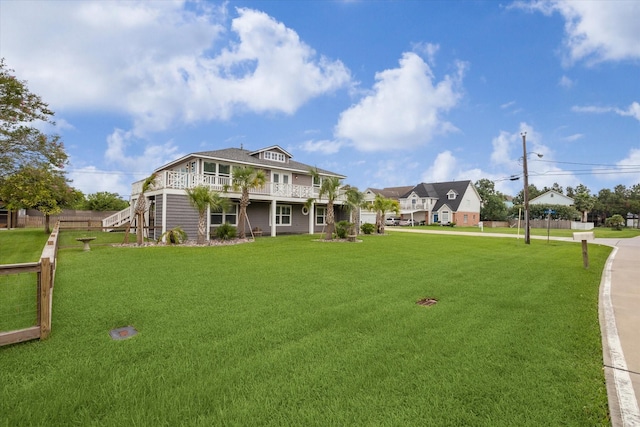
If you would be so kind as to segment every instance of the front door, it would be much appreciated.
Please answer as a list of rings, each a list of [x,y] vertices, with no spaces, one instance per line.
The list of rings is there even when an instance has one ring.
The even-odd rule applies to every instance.
[[[279,195],[285,195],[288,191],[289,175],[280,173],[275,173],[275,171],[272,175],[272,179],[274,184],[274,192]]]
[[[438,213],[434,213],[433,216],[433,222],[436,223],[437,223],[439,218]]]

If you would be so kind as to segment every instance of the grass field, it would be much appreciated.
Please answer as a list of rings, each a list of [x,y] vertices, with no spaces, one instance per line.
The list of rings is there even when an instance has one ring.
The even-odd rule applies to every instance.
[[[84,253],[79,244],[60,250],[54,297],[52,338],[0,348],[0,425],[239,425],[316,426],[339,425],[474,425],[478,426],[609,425],[597,307],[600,273],[611,248],[590,245],[591,269],[582,269],[580,244],[532,241],[530,247],[514,239],[481,239],[470,237],[397,233],[384,236],[362,236],[362,243],[324,243],[308,235],[258,239],[253,243],[222,247],[169,247],[123,248],[98,245]],[[109,329],[129,325],[138,329],[139,335],[123,341],[110,340]],[[427,308],[415,303],[425,297],[437,298],[437,304]]]
[[[524,230],[522,227],[519,231],[517,227],[512,228],[506,227],[490,228],[486,227],[481,231],[479,227],[467,227],[459,226],[451,227],[436,225],[429,225],[427,226],[415,226],[414,229],[421,230],[429,230],[447,232],[465,232],[488,233],[510,234],[514,235],[519,233],[522,238],[524,235]],[[593,231],[595,238],[631,238],[640,236],[640,229],[626,227],[621,230],[617,230],[605,227],[598,227],[588,231]],[[552,237],[572,237],[574,232],[580,232],[584,230],[558,229],[551,229],[531,228],[530,232],[532,236],[547,236],[548,234]],[[400,227],[395,226],[384,228],[388,230],[411,228],[412,227]]]

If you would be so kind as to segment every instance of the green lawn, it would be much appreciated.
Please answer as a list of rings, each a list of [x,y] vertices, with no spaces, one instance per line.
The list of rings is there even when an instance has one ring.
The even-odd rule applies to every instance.
[[[273,426],[382,425],[472,425],[476,426],[609,425],[597,307],[600,274],[611,248],[590,245],[591,269],[583,270],[580,244],[532,241],[530,246],[514,239],[480,239],[472,237],[396,233],[384,236],[362,236],[363,243],[328,243],[313,241],[309,235],[258,239],[253,243],[223,247],[174,247],[120,248],[98,245],[84,253],[79,245],[60,250],[54,297],[52,338],[0,348],[0,425],[203,425]],[[125,341],[112,341],[108,330],[128,325],[136,327],[140,334]],[[428,296],[439,300],[431,307],[417,306],[416,301]]]
[[[4,230],[0,231],[0,264],[11,264],[18,263],[35,262],[39,261],[41,255],[44,247],[48,239],[49,235],[44,233],[43,229],[39,228],[29,228],[25,229],[20,229]]]
[[[504,227],[492,228],[484,227],[483,232],[477,227],[467,227],[459,226],[451,227],[436,225],[429,225],[427,226],[416,226],[412,228],[420,230],[430,230],[446,232],[465,232],[513,234],[514,235],[519,232],[521,236],[524,236],[524,229],[515,227],[514,228]],[[640,229],[630,228],[625,227],[621,230],[615,230],[605,227],[598,227],[593,229],[595,238],[631,238],[640,236]],[[574,232],[581,232],[584,230],[556,229],[549,229],[549,235],[553,237],[572,237]],[[548,229],[530,228],[531,235],[543,236],[547,236]],[[411,228],[409,227],[385,227],[385,229],[392,231],[397,228]]]

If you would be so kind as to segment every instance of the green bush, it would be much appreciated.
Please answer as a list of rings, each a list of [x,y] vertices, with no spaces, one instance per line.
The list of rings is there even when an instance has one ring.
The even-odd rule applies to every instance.
[[[218,239],[223,240],[228,240],[232,239],[236,237],[236,228],[228,223],[226,223],[221,225],[215,230],[215,234]]]
[[[166,242],[170,244],[178,244],[182,243],[187,240],[187,235],[185,231],[180,227],[176,227],[163,233],[162,236],[157,240],[160,241],[166,238]]]
[[[347,238],[349,231],[353,224],[348,221],[344,220],[337,223],[336,222],[335,232],[338,238],[342,239]]]
[[[616,230],[621,230],[623,227],[625,223],[624,219],[621,215],[617,214],[609,218],[607,218],[605,224],[606,226]]]
[[[375,225],[370,223],[365,223],[361,226],[361,230],[363,234],[372,234],[375,230]]]

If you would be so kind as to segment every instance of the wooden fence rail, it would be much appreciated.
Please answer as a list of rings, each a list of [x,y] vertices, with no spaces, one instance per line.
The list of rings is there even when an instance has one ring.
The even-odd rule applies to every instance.
[[[58,244],[59,224],[57,222],[44,248],[39,262],[7,265],[0,265],[0,275],[14,275],[25,273],[33,272],[37,273],[37,279],[35,285],[37,288],[37,316],[36,325],[18,330],[8,331],[0,331],[0,346],[13,344],[24,341],[35,339],[47,339],[51,331],[51,326],[52,304]]]

